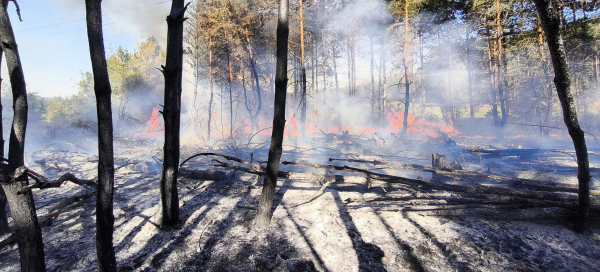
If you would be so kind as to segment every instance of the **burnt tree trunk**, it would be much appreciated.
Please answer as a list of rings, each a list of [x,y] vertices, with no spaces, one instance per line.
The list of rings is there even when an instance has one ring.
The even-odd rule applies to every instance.
[[[4,190],[10,209],[19,248],[21,271],[46,271],[44,249],[41,230],[37,218],[33,196],[30,190],[20,194],[19,191],[29,183],[26,174],[16,178],[13,177],[16,170],[24,165],[24,149],[28,110],[26,87],[23,71],[13,30],[7,10],[8,0],[3,0],[0,9],[0,47],[5,54],[12,89],[14,114],[10,138],[9,140],[8,169],[4,169],[0,175],[0,183]]]
[[[589,188],[590,176],[587,149],[584,136],[584,132],[579,125],[574,101],[571,91],[571,78],[568,64],[564,48],[562,36],[560,32],[560,17],[555,6],[551,0],[534,0],[539,15],[541,20],[553,65],[555,76],[554,81],[559,99],[563,110],[563,118],[573,142],[576,153],[578,166],[579,198],[579,204],[578,213],[575,224],[575,230],[582,233],[585,229],[590,207]]]
[[[185,20],[184,16],[187,5],[184,7],[184,0],[173,0],[170,14],[166,18],[168,26],[167,45],[166,66],[161,66],[165,81],[164,108],[163,115],[165,126],[164,160],[160,183],[160,214],[157,222],[163,227],[170,227],[174,226],[178,223],[179,215],[179,207],[178,194],[176,185],[177,181],[179,157],[180,153],[180,120],[182,81],[183,43],[183,24]]]
[[[86,17],[88,38],[94,82],[94,90],[96,98],[98,127],[98,148],[99,152],[98,171],[98,179],[96,207],[96,252],[98,259],[98,263],[99,271],[116,271],[116,260],[112,241],[114,225],[113,204],[114,171],[112,114],[111,105],[111,89],[107,67],[103,40],[101,6],[101,0],[86,0]]]
[[[285,115],[287,83],[287,63],[288,45],[289,27],[288,22],[289,0],[280,0],[279,9],[277,31],[277,58],[276,77],[275,81],[276,87],[274,106],[273,128],[266,173],[260,201],[255,221],[256,226],[260,228],[268,226],[271,219],[274,194],[279,172],[279,165],[282,152],[282,144],[285,126]]]
[[[7,216],[6,209],[6,197],[4,191],[0,185],[0,235],[10,232]],[[3,134],[2,113],[2,105],[0,101],[0,158],[4,158],[4,141]],[[1,67],[2,58],[3,52],[0,46],[0,69]],[[0,76],[0,87],[2,82],[2,78]]]
[[[2,104],[0,101],[0,158],[5,158],[5,140],[3,135],[3,131],[2,114],[3,106],[2,108]],[[0,46],[0,69],[1,71],[1,67],[3,52],[2,48]],[[0,85],[1,87],[2,80],[1,76],[0,79]],[[1,90],[0,92],[0,99],[1,97]],[[0,193],[0,195],[2,194],[4,193]]]

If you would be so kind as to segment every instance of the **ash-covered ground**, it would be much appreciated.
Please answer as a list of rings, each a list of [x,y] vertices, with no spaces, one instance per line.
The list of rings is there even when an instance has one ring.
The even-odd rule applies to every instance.
[[[179,183],[181,222],[174,230],[159,230],[152,219],[158,206],[161,147],[160,141],[120,140],[115,146],[116,158],[114,209],[115,220],[114,243],[119,271],[472,271],[594,271],[600,267],[600,219],[597,213],[592,213],[588,232],[581,234],[572,231],[570,222],[573,211],[564,207],[488,202],[466,202],[452,206],[447,200],[467,199],[460,193],[441,190],[423,190],[366,178],[359,173],[295,166],[282,166],[280,170],[298,172],[291,179],[279,179],[272,222],[268,229],[253,229],[253,220],[262,188],[259,176],[214,166],[212,159],[226,160],[216,157],[197,157],[184,165],[187,170],[220,170],[225,172],[226,179],[216,181],[195,179],[182,176]],[[437,177],[428,172],[400,169],[394,167],[343,161],[329,161],[329,158],[370,160],[431,166],[431,153],[439,153],[458,161],[465,170],[557,183],[574,189],[576,185],[576,164],[568,142],[555,140],[540,148],[538,140],[494,143],[486,139],[455,138],[456,146],[435,140],[388,138],[377,135],[363,135],[350,141],[328,143],[325,137],[311,139],[303,144],[296,141],[286,142],[282,160],[317,164],[346,165],[376,172],[422,180],[437,179],[442,183],[471,185],[484,184],[502,186],[499,182],[461,177]],[[62,208],[60,214],[42,229],[48,271],[97,271],[95,248],[95,194],[92,189],[66,182],[62,187],[34,191],[38,216],[43,218],[65,199],[80,196],[74,203]],[[89,180],[95,177],[97,160],[93,150],[67,144],[56,144],[28,156],[28,167],[53,179],[68,171]],[[210,151],[256,162],[267,160],[268,145],[224,145]],[[0,247],[0,266],[2,271],[20,271],[19,256],[16,243]],[[516,150],[538,148],[548,150],[527,155],[489,154],[465,151],[482,150]],[[600,171],[600,158],[590,147],[591,173],[596,177]],[[209,151],[191,145],[182,147],[182,160],[196,153]],[[332,175],[343,175],[344,179],[327,184]],[[598,179],[593,177],[591,190],[598,190]],[[598,208],[599,197],[594,195],[591,202]],[[0,244],[9,237],[0,237]]]

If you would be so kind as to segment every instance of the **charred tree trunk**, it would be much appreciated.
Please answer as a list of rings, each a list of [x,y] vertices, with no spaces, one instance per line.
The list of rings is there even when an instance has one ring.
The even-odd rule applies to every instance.
[[[24,149],[28,110],[26,87],[23,71],[17,46],[9,16],[7,10],[8,0],[2,0],[0,10],[0,47],[5,54],[12,89],[14,116],[9,143],[8,166],[0,175],[0,183],[4,190],[10,209],[19,249],[21,270],[34,272],[46,270],[45,264],[44,249],[41,230],[38,222],[32,193],[29,189],[24,193],[18,193],[22,188],[28,185],[28,179],[26,175],[14,176],[15,171],[24,165]]]
[[[167,45],[166,66],[161,66],[165,81],[164,108],[163,115],[165,127],[164,160],[160,183],[160,211],[159,224],[163,227],[173,227],[178,223],[179,215],[179,206],[177,187],[178,166],[180,151],[180,119],[182,84],[183,34],[183,24],[185,20],[184,16],[187,6],[184,7],[184,0],[173,0],[170,13],[166,20],[168,25]]]
[[[101,6],[101,0],[86,0],[86,13],[87,29],[91,60],[94,79],[94,88],[97,106],[98,134],[98,148],[99,152],[96,212],[96,251],[98,259],[99,271],[116,271],[116,260],[112,241],[114,224],[113,205],[114,169],[113,144],[113,134],[111,100],[111,90],[105,53],[103,40]]]
[[[5,140],[3,135],[3,131],[2,114],[3,107],[1,101],[0,104],[0,158],[5,158]],[[0,69],[1,71],[1,67],[3,52],[2,48],[0,46]],[[2,78],[0,76],[0,88],[2,83]],[[0,195],[3,195],[2,191],[1,193],[0,191]],[[0,92],[0,99],[1,97],[1,90]]]
[[[0,235],[7,233],[10,231],[7,217],[6,208],[7,203],[6,198],[4,191],[0,185]],[[0,101],[0,158],[4,158],[4,141],[3,134],[2,113],[2,105]],[[0,46],[0,67],[1,69],[2,58],[3,52]],[[2,78],[0,76],[0,87],[2,82]]]
[[[556,7],[551,0],[534,0],[545,33],[548,46],[554,69],[555,76],[554,81],[559,99],[563,110],[563,115],[565,124],[573,141],[577,159],[578,166],[579,198],[579,204],[578,215],[575,224],[575,230],[582,233],[586,228],[586,223],[589,213],[590,204],[589,193],[589,184],[590,180],[588,154],[583,131],[579,125],[574,101],[571,91],[571,77],[562,38],[560,31],[560,18]]]
[[[258,208],[255,224],[259,228],[268,226],[272,215],[272,208],[275,189],[278,177],[280,160],[282,152],[282,144],[285,126],[285,113],[287,85],[287,63],[288,39],[289,31],[288,20],[289,0],[280,0],[279,8],[277,32],[277,58],[276,77],[275,81],[276,87],[274,106],[274,111],[272,137],[267,166],[262,193]]]

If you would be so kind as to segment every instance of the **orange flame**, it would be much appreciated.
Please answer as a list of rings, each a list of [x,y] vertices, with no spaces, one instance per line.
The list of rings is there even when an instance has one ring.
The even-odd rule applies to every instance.
[[[145,137],[153,137],[159,135],[164,135],[164,127],[162,123],[161,118],[159,118],[159,107],[157,104],[157,106],[153,108],[152,113],[149,119],[146,123],[146,128],[140,134],[136,135],[134,133],[134,136]]]

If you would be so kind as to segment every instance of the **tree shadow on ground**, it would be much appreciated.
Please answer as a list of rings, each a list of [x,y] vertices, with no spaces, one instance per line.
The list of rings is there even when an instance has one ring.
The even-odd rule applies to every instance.
[[[367,243],[363,240],[361,235],[353,221],[350,214],[343,204],[340,196],[338,192],[334,190],[331,190],[341,218],[345,225],[347,233],[351,240],[359,262],[359,271],[387,271],[382,262],[382,258],[384,257],[384,252],[377,246],[371,243]]]
[[[125,260],[119,263],[119,270],[124,271],[129,271],[138,269],[145,265],[155,266],[160,265],[160,261],[169,256],[188,236],[192,234],[192,230],[197,228],[199,223],[206,217],[209,212],[219,204],[219,200],[226,194],[233,183],[232,179],[222,181],[214,181],[202,191],[186,202],[188,204],[180,208],[180,223],[175,229],[169,230],[161,230],[149,239],[141,249],[136,254]],[[205,206],[205,209],[190,222],[183,224],[196,211],[199,206]],[[137,235],[133,231],[127,235],[126,239],[130,240]],[[117,249],[122,250],[128,244],[119,244]],[[137,232],[141,231],[141,228],[136,228]]]

